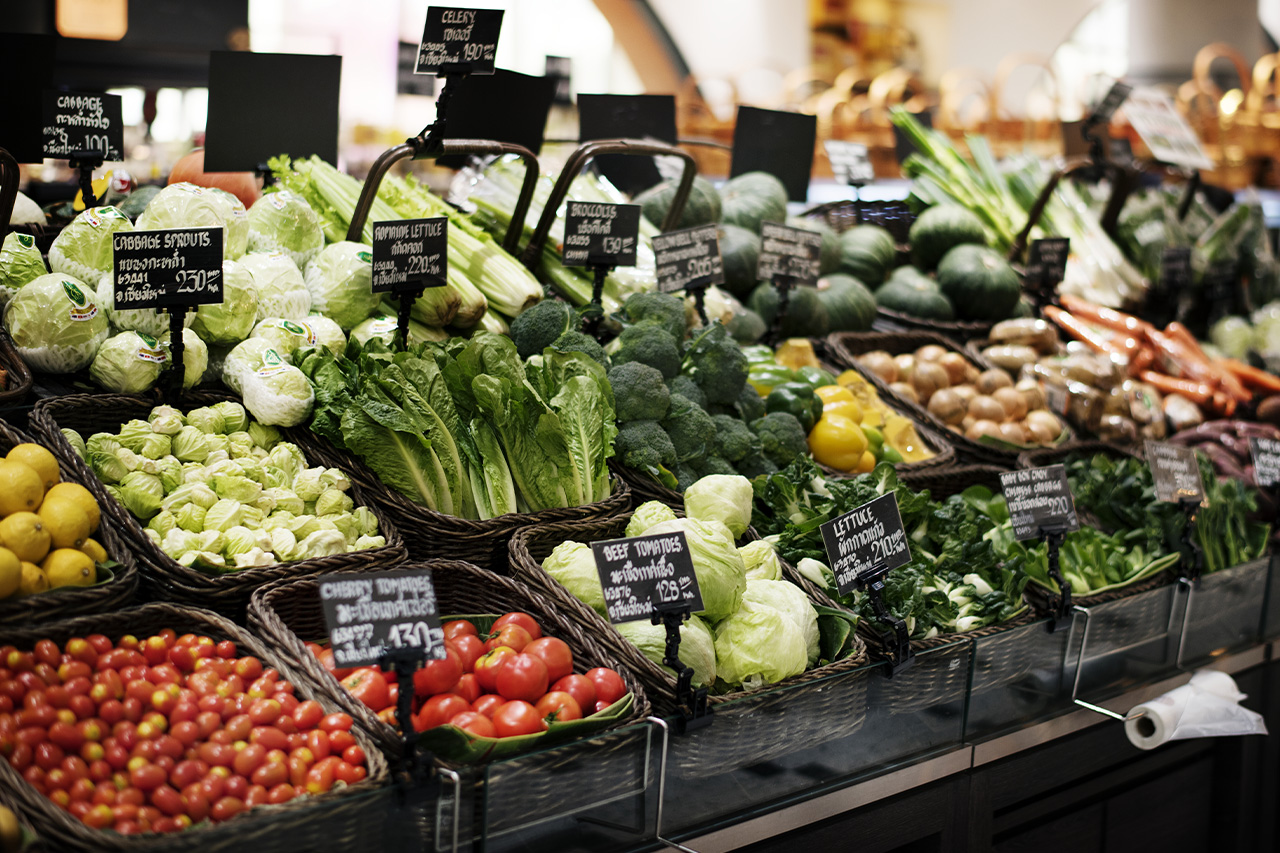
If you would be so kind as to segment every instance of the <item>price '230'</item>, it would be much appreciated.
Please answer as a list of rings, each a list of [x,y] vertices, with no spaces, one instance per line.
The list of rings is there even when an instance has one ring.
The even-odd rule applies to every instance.
[[[211,289],[209,270],[182,270],[177,273],[178,292],[185,293],[201,293]]]

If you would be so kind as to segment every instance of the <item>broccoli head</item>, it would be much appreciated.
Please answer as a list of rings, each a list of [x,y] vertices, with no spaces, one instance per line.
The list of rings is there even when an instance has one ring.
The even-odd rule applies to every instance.
[[[749,455],[736,463],[737,473],[748,478],[754,478],[758,476],[767,476],[778,472],[779,468],[759,451]]]
[[[510,324],[510,335],[516,346],[519,355],[523,360],[540,353],[547,347],[552,345],[562,334],[575,328],[578,319],[572,307],[566,303],[555,299],[545,299],[530,307],[512,320]]]
[[[625,467],[641,471],[656,472],[659,466],[674,466],[676,459],[676,454],[670,438],[657,421],[649,420],[641,420],[624,424],[620,427],[615,440],[615,455]]]
[[[613,355],[613,363],[638,362],[650,366],[660,371],[665,379],[671,379],[679,374],[681,365],[681,358],[676,338],[659,325],[650,321],[625,328],[619,337],[620,347]]]
[[[686,348],[683,369],[702,389],[709,403],[726,405],[736,403],[748,377],[748,361],[738,344],[730,338],[723,325],[715,321],[691,340]]]
[[[706,396],[697,384],[691,377],[681,374],[667,381],[667,385],[672,394],[680,394],[706,410],[707,406]],[[760,414],[763,415],[763,409]]]
[[[748,423],[764,416],[766,412],[765,399],[749,384],[745,384],[734,406],[740,418]]]
[[[669,294],[657,292],[633,293],[623,304],[622,312],[629,324],[653,323],[664,329],[678,341],[683,340],[686,330],[686,312],[683,300]]]
[[[670,436],[680,461],[687,461],[700,458],[708,454],[714,443],[716,436],[716,428],[711,416],[693,402],[678,394],[672,394],[670,398],[670,407],[667,415],[662,421],[663,426]]]
[[[765,456],[776,465],[784,467],[797,457],[807,456],[808,450],[806,433],[797,418],[786,412],[772,412],[752,422],[750,428],[761,441]]]
[[[715,454],[730,462],[737,462],[753,453],[758,454],[763,451],[761,441],[748,427],[746,423],[732,416],[721,414],[712,416],[716,427],[716,439],[712,449]]]
[[[607,369],[609,364],[603,348],[595,339],[579,331],[570,330],[559,336],[550,346],[554,350],[561,352],[578,352],[583,353],[603,366]]]
[[[612,367],[608,372],[608,379],[614,394],[617,420],[621,423],[640,420],[660,420],[667,414],[671,396],[658,370],[638,362],[629,362]]]
[[[700,477],[715,475],[737,475],[738,473],[734,466],[722,457],[712,455],[692,463]]]
[[[683,492],[687,489],[700,478],[699,474],[691,467],[685,464],[677,464],[672,472],[676,478],[677,482],[677,490]]]

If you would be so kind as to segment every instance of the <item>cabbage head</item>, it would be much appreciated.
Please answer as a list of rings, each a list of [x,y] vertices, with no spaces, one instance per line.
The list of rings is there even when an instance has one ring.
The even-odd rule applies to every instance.
[[[138,471],[131,471],[123,477],[119,485],[121,500],[132,515],[144,521],[148,520],[161,510],[164,495],[162,481],[158,476]]]
[[[648,501],[637,507],[625,530],[625,536],[632,537],[643,535],[654,525],[675,520],[676,516],[672,509],[659,501]]]
[[[288,255],[298,267],[304,267],[324,246],[324,234],[320,219],[302,196],[286,190],[265,194],[248,211],[249,247],[251,252],[282,252]]]
[[[748,584],[754,579],[777,581],[782,579],[781,567],[773,547],[768,543],[762,540],[757,540],[739,548],[739,553],[744,562]]]
[[[35,279],[23,287],[9,302],[4,311],[4,324],[21,355],[32,368],[49,373],[71,373],[89,366],[99,347],[109,334],[107,317],[97,304],[96,295],[84,282],[65,274],[50,274]]]
[[[48,253],[50,269],[55,273],[64,273],[84,281],[97,281],[102,275],[112,271],[113,247],[113,234],[119,231],[128,232],[135,228],[126,215],[117,208],[106,206],[89,209],[78,215],[55,239]]]
[[[808,666],[811,666],[817,662],[819,655],[819,641],[820,637],[816,612],[808,597],[800,588],[786,580],[748,580],[743,601],[773,607],[791,619],[801,631],[806,644]]]
[[[565,541],[556,547],[543,562],[542,569],[553,579],[562,585],[568,592],[607,619],[607,609],[592,550],[588,545],[572,541]]]
[[[223,277],[223,302],[200,305],[191,315],[192,319],[191,328],[208,343],[223,345],[238,343],[248,337],[257,318],[258,302],[258,292],[252,275],[239,261],[225,260],[222,265]]]
[[[170,319],[168,313],[149,308],[141,309],[125,309],[117,310],[114,306],[115,295],[113,274],[107,273],[99,278],[96,293],[99,305],[104,309],[112,329],[136,331],[158,339],[170,330]],[[188,327],[192,322],[195,315],[191,312],[187,312],[183,320]]]
[[[231,193],[219,188],[208,188],[206,190],[229,209],[229,214],[224,214],[225,233],[224,246],[224,259],[237,259],[247,252],[249,236],[248,212],[241,200]]]
[[[382,296],[372,291],[372,255],[369,247],[359,243],[345,241],[327,245],[305,267],[305,283],[312,296],[312,310],[333,320],[345,331],[351,330],[377,310]]]
[[[692,616],[681,626],[681,639],[678,656],[682,663],[694,670],[693,687],[710,686],[715,682],[717,672],[714,639],[706,623],[696,616]],[[663,665],[666,643],[666,628],[662,625],[654,625],[647,619],[622,623],[612,626],[620,635],[634,646],[647,658],[659,666]]]
[[[265,425],[291,427],[302,423],[310,416],[315,394],[310,382],[302,371],[284,362],[272,350],[268,350],[261,367],[256,371],[242,377],[243,396],[245,406],[254,418]]]
[[[222,368],[222,380],[227,387],[243,396],[243,387],[244,377],[257,371],[263,364],[268,352],[274,353],[277,361],[281,355],[273,348],[271,341],[265,338],[251,337],[233,347],[224,360]]]
[[[744,600],[742,607],[715,627],[715,644],[718,678],[731,685],[739,685],[749,690],[775,683],[804,672],[808,657],[806,642],[802,632],[790,617],[773,607]]]
[[[90,375],[94,382],[104,389],[118,393],[137,394],[148,390],[156,384],[168,360],[168,355],[155,338],[132,331],[125,331],[106,340],[99,348],[89,369]]]
[[[214,403],[210,408],[221,415],[223,419],[223,428],[221,432],[229,434],[246,430],[248,426],[249,421],[246,409],[241,404],[230,400]]]
[[[32,236],[11,231],[0,245],[0,311],[18,290],[27,283],[49,272]]]
[[[185,182],[167,185],[155,195],[137,219],[136,226],[139,230],[151,230],[190,227],[219,227],[223,229],[223,259],[234,259],[244,254],[247,246],[248,232],[243,205],[231,194]],[[235,215],[235,207],[240,209],[240,220]],[[235,201],[234,206],[228,199]]]
[[[739,475],[723,475],[717,474],[703,477],[688,487],[684,493],[684,507],[687,516],[700,521],[718,521],[726,525],[735,539],[742,536],[750,524],[754,497],[751,481]]]
[[[697,614],[713,624],[738,611],[746,585],[746,569],[727,527],[719,522],[683,518],[657,524],[646,531],[646,535],[683,531],[686,536],[705,609]]]
[[[311,297],[297,264],[286,255],[280,253],[264,254],[252,252],[240,258],[241,265],[252,275],[258,296],[256,320],[277,317],[294,320],[300,320],[306,317],[311,307]]]
[[[204,341],[194,332],[190,329],[184,328],[182,333],[184,350],[183,357],[183,368],[184,372],[183,389],[190,389],[199,384],[207,369],[208,361],[208,349]],[[161,341],[167,350],[170,344],[169,335],[165,334]]]
[[[279,318],[267,318],[258,323],[250,337],[267,340],[278,353],[291,359],[294,353],[300,349],[311,347],[323,347],[335,355],[343,354],[346,344],[345,335],[335,322],[323,316],[311,315],[305,319],[296,321]]]

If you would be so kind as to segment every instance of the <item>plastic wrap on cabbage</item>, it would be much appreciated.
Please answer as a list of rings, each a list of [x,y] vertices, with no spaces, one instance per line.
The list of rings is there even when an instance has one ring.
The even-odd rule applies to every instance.
[[[657,524],[647,530],[646,536],[680,531],[685,533],[703,601],[704,610],[696,614],[715,624],[739,609],[746,586],[746,570],[728,528],[720,522],[683,518]]]
[[[189,327],[210,345],[226,345],[238,343],[249,336],[257,319],[258,303],[258,291],[252,275],[239,261],[223,261],[223,299],[221,303],[212,303],[198,306],[194,312],[188,314],[192,321]]]
[[[2,310],[17,290],[27,283],[49,272],[32,236],[11,231],[0,245],[0,310]]]
[[[328,317],[313,315],[298,321],[274,317],[261,320],[253,330],[251,337],[267,340],[280,355],[291,358],[297,350],[312,347],[324,347],[335,355],[342,354],[346,345],[346,338],[337,323]]]
[[[154,387],[162,373],[169,357],[156,338],[133,331],[124,331],[105,340],[99,348],[90,367],[90,375],[94,382],[106,390],[118,393],[137,394]]]
[[[96,291],[99,306],[104,310],[111,327],[117,330],[138,332],[148,336],[157,338],[168,332],[170,325],[169,314],[152,308],[116,310],[114,306],[115,300],[114,277],[112,273],[106,273],[98,281]],[[194,313],[189,312],[185,315],[184,322],[189,327],[194,319]]]
[[[716,651],[711,631],[704,621],[694,615],[681,625],[681,639],[678,656],[681,662],[693,670],[693,687],[712,686],[717,676]],[[648,659],[662,667],[666,648],[666,630],[664,625],[655,625],[647,620],[637,620],[612,626],[621,636],[633,645]]]
[[[393,313],[382,312],[365,320],[352,329],[349,335],[349,340],[357,342],[362,346],[371,340],[376,339],[390,347],[394,345],[398,329],[397,317]],[[409,332],[409,345],[414,346],[426,342],[442,342],[448,339],[449,335],[441,329],[427,326],[411,319],[408,326]]]
[[[324,232],[319,218],[302,196],[287,190],[279,190],[262,196],[248,211],[249,245],[251,252],[285,252],[298,267],[304,267],[324,246]]]
[[[243,377],[259,369],[263,364],[268,352],[274,353],[277,360],[281,358],[280,354],[274,350],[270,341],[264,338],[255,338],[251,337],[232,348],[227,354],[222,365],[222,382],[235,393],[243,395]]]
[[[277,317],[294,320],[300,320],[306,317],[311,307],[311,297],[298,266],[288,255],[276,252],[268,254],[251,252],[242,257],[241,264],[252,275],[258,296],[256,320]]]
[[[94,291],[80,280],[66,274],[49,274],[29,282],[11,299],[4,312],[4,324],[24,360],[34,369],[51,373],[70,373],[88,366],[92,361],[99,347],[109,334],[108,320],[99,306]]]
[[[775,608],[789,618],[800,630],[806,645],[807,665],[811,666],[819,660],[819,642],[820,638],[817,613],[803,590],[786,580],[748,579],[743,601]]]
[[[134,227],[126,215],[115,207],[106,206],[89,209],[83,212],[64,228],[55,239],[48,253],[50,270],[55,273],[65,273],[83,281],[95,282],[112,268],[114,233],[134,231]]]
[[[708,475],[693,483],[684,493],[684,506],[687,516],[702,521],[719,521],[725,525],[735,539],[742,536],[750,524],[753,505],[753,491],[751,481],[739,475]]]
[[[268,350],[261,367],[242,376],[243,397],[245,406],[259,422],[271,426],[293,427],[301,424],[310,415],[314,399],[312,384],[300,370],[279,359],[273,350]]]
[[[245,253],[247,247],[248,229],[243,205],[232,195],[224,191],[202,187],[186,182],[180,182],[164,187],[149,203],[135,223],[138,230],[151,230],[193,227],[219,227],[223,229],[223,259],[236,259]],[[238,206],[239,217],[235,214]]]
[[[742,607],[715,626],[715,644],[718,679],[730,685],[740,685],[749,690],[775,683],[804,672],[808,658],[807,644],[802,631],[789,616],[771,606],[743,600]]]
[[[382,295],[372,292],[372,257],[369,247],[359,243],[345,241],[326,245],[305,269],[305,283],[312,296],[311,310],[333,320],[345,331],[351,330],[371,315],[380,305]]]

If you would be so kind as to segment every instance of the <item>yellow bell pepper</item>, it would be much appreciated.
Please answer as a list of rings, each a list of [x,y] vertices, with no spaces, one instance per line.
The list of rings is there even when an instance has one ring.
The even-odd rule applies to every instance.
[[[809,448],[815,460],[824,465],[843,471],[853,470],[860,462],[867,449],[867,439],[858,423],[840,415],[824,413],[810,432],[808,438]]]
[[[775,358],[776,362],[793,370],[797,370],[802,367],[821,367],[813,349],[812,344],[807,338],[792,338],[785,341],[777,347]]]
[[[883,432],[885,442],[901,454],[904,461],[910,463],[932,458],[935,454],[927,448],[916,430],[914,425],[908,418],[895,414],[887,417]]]
[[[825,403],[823,408],[824,416],[828,414],[835,414],[846,418],[855,423],[862,423],[864,416],[864,409],[855,401],[850,399],[848,400],[841,400]]]
[[[862,474],[867,473],[873,470],[877,461],[874,454],[869,450],[863,453],[858,463],[853,469],[854,473]]]
[[[826,404],[841,401],[854,401],[855,397],[850,390],[840,385],[829,385],[816,388],[813,392]]]

